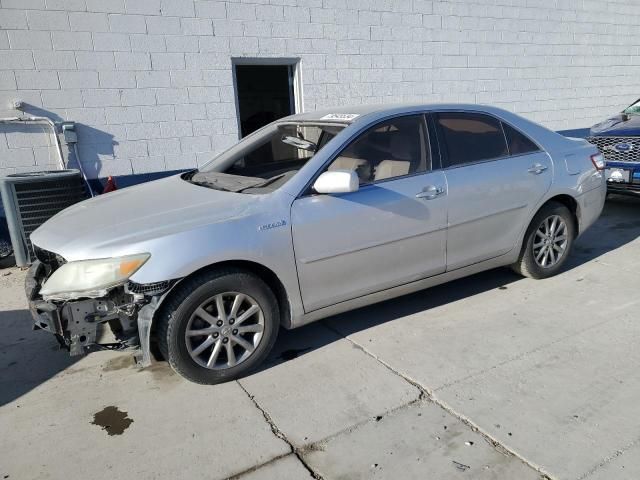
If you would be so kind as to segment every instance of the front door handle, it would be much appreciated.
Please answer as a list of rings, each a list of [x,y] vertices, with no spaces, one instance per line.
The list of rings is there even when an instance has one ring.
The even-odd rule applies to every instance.
[[[429,185],[420,192],[415,195],[416,198],[429,200],[434,199],[441,195],[445,193],[444,187],[438,187],[434,185]]]
[[[528,170],[529,173],[536,174],[540,174],[546,170],[548,169],[548,167],[538,163],[532,165]]]

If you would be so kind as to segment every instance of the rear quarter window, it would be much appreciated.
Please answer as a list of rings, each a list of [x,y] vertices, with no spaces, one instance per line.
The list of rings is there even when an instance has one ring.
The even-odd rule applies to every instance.
[[[509,149],[510,155],[519,155],[539,151],[539,147],[531,140],[519,131],[504,122],[503,126]]]

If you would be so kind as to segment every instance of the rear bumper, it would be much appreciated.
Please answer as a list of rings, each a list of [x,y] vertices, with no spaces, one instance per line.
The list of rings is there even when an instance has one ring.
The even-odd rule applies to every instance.
[[[599,217],[604,207],[607,191],[604,183],[597,188],[592,189],[575,198],[578,204],[578,212],[579,230],[578,234],[581,234],[589,228]]]

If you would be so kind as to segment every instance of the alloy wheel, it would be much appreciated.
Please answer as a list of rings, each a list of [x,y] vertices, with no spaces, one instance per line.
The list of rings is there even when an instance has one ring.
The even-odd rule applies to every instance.
[[[191,316],[187,324],[185,332],[185,339],[188,352],[192,359],[201,366],[213,370],[221,370],[234,367],[247,360],[254,352],[262,340],[264,329],[264,314],[257,301],[248,295],[237,292],[225,292],[213,296],[201,303]]]
[[[533,255],[536,263],[541,267],[546,268],[550,268],[556,265],[565,255],[568,244],[568,229],[564,219],[558,215],[553,215],[546,218],[540,225],[536,231],[533,242]]]

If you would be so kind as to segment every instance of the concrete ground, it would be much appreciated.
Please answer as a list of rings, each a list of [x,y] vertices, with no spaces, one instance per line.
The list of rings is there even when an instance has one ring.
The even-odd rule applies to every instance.
[[[22,290],[24,273],[16,268],[0,270],[0,473],[1,479],[117,478],[366,479],[430,478],[435,479],[640,479],[640,294],[640,200],[616,198],[609,201],[599,222],[578,241],[565,273],[542,282],[519,278],[506,269],[498,269],[281,334],[272,357],[261,371],[239,381],[212,387],[198,386],[184,381],[161,362],[140,372],[127,354],[105,351],[74,359],[59,351],[52,336],[31,330]]]

